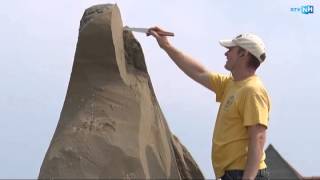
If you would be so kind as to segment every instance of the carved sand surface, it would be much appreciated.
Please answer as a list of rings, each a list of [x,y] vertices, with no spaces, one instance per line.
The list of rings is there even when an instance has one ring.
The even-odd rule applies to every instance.
[[[124,31],[119,9],[116,5],[109,4],[94,6],[86,10],[80,23],[79,36],[70,80],[65,100],[58,124],[40,170],[39,178],[115,178],[119,179],[152,178],[170,178],[177,179],[192,178],[203,179],[203,175],[192,157],[186,149],[170,131],[155,96],[145,63],[144,56],[140,45],[130,32]]]

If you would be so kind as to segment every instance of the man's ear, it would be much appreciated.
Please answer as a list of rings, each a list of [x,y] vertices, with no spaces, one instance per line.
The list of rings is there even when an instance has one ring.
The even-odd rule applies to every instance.
[[[249,56],[249,51],[245,51],[245,56]]]
[[[249,55],[249,52],[247,51],[243,51],[242,53],[241,51],[240,57],[247,56]]]

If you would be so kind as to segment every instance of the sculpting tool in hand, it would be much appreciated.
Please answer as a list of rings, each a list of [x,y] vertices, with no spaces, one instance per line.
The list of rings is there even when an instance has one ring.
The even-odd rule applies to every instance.
[[[149,29],[147,28],[141,28],[127,27],[128,26],[124,27],[124,30],[138,32],[142,33],[146,33],[148,36],[149,32]],[[158,34],[162,36],[174,36],[174,33],[165,31],[157,31]]]

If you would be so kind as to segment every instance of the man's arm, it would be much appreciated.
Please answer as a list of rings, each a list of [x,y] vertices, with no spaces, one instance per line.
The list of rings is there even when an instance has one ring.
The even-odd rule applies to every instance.
[[[260,161],[263,154],[265,141],[266,141],[266,127],[262,125],[258,124],[257,125],[249,126],[248,127],[249,140],[248,145],[248,155],[247,162],[243,177],[244,180],[250,179],[254,180],[256,176],[258,171]]]
[[[196,60],[180,51],[173,46],[171,45],[166,36],[161,36],[156,32],[160,32],[164,30],[157,27],[153,27],[155,28],[150,28],[150,34],[156,38],[160,47],[165,51],[174,62],[184,73],[197,82],[201,84],[209,89],[213,91],[213,90],[210,83],[209,76],[209,71],[203,66],[198,62]]]

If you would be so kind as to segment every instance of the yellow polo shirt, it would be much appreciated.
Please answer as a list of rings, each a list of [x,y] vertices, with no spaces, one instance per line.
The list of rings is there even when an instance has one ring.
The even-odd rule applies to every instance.
[[[255,75],[251,76],[244,80],[240,81],[234,81],[232,77],[216,73],[210,73],[210,80],[215,93],[216,93],[216,101],[221,103],[219,109],[215,125],[212,143],[212,163],[214,168],[215,174],[217,178],[223,176],[226,170],[244,170],[247,162],[248,146],[248,135],[247,126],[258,124],[268,127],[270,104],[269,98],[265,88],[259,78]],[[260,160],[259,169],[266,168],[265,159],[265,152]]]

